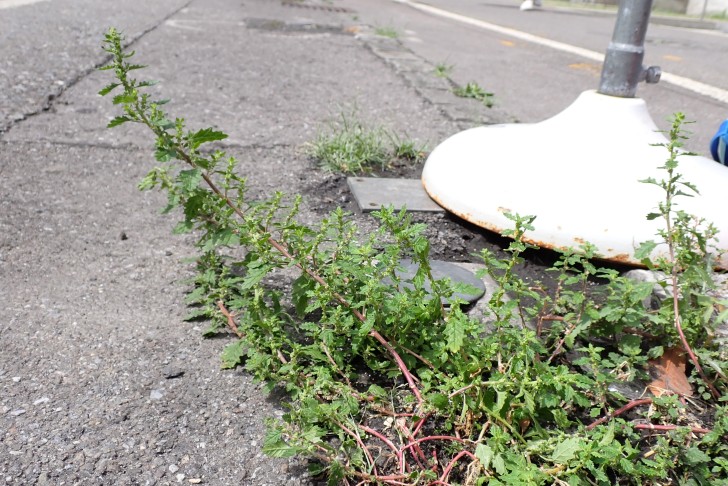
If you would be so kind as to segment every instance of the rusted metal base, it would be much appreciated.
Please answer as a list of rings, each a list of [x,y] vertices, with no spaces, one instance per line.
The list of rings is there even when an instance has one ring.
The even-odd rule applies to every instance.
[[[585,241],[594,243],[603,259],[638,265],[633,255],[634,249],[645,240],[660,241],[657,232],[663,225],[662,220],[647,221],[646,215],[654,211],[665,194],[656,186],[639,182],[647,177],[666,178],[666,172],[658,169],[668,158],[668,149],[653,145],[667,142],[650,117],[645,102],[637,98],[617,98],[590,91],[584,93],[568,108],[551,119],[535,124],[500,125],[470,129],[450,137],[432,152],[424,167],[422,181],[429,195],[443,207],[474,224],[501,233],[513,225],[503,214],[508,212],[537,216],[535,230],[526,234],[527,239],[543,247],[552,248],[574,247]],[[680,156],[678,172],[700,189],[701,196],[677,198],[678,208],[712,221],[718,227],[719,249],[728,250],[728,219],[724,216],[728,203],[728,168],[702,156]],[[728,270],[728,253],[717,264]],[[663,244],[655,251],[665,253]]]

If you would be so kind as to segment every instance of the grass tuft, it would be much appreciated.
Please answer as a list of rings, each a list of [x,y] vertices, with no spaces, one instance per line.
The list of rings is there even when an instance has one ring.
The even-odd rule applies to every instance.
[[[358,175],[370,173],[375,170],[383,170],[390,166],[397,161],[420,162],[425,156],[425,148],[414,141],[402,138],[398,135],[381,127],[371,128],[350,116],[341,115],[341,122],[331,125],[328,132],[319,134],[314,142],[309,143],[309,154],[325,170],[353,175]]]
[[[487,92],[475,82],[469,82],[463,87],[454,88],[453,92],[457,97],[470,98],[478,100],[486,107],[491,108],[494,103],[493,97],[494,97],[493,93]]]

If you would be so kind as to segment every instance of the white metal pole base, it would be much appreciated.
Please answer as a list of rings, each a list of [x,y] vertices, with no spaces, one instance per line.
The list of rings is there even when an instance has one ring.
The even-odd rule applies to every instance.
[[[660,241],[656,231],[665,224],[662,220],[648,221],[645,215],[655,211],[664,194],[660,187],[638,182],[648,177],[664,179],[667,173],[656,168],[665,164],[669,154],[666,148],[651,145],[668,142],[651,119],[644,100],[636,98],[619,98],[588,91],[581,94],[574,103],[561,113],[540,123],[501,125],[473,128],[454,135],[436,147],[429,157],[423,170],[422,181],[429,195],[439,204],[453,213],[479,226],[501,233],[513,226],[503,213],[508,212],[537,216],[535,230],[526,234],[527,239],[540,246],[550,248],[575,247],[587,241],[595,245],[602,258],[623,263],[638,264],[633,255],[635,248],[645,240]],[[701,156],[680,156],[678,172],[699,189],[701,196],[677,198],[678,208],[706,219],[719,229],[717,248],[728,251],[728,167]],[[728,270],[728,253],[716,264]],[[666,252],[662,245],[656,252]]]

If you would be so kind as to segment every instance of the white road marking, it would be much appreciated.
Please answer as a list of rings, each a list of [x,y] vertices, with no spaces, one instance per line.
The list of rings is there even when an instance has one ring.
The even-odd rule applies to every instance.
[[[10,8],[22,6],[40,2],[43,1],[49,1],[47,0],[0,0],[0,9]]]
[[[437,16],[505,35],[528,42],[572,54],[603,63],[604,59],[604,54],[535,35],[525,32],[476,19],[428,5],[423,4],[409,0],[394,0],[394,1]],[[698,94],[703,95],[728,104],[728,90],[721,89],[692,79],[668,73],[662,71],[661,81],[671,84]]]

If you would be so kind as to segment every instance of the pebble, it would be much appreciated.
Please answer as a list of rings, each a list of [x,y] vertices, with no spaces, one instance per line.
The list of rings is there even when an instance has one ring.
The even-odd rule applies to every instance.
[[[46,396],[43,397],[33,402],[34,405],[38,405],[46,403],[50,401],[50,399]]]
[[[164,394],[162,390],[153,389],[150,394],[150,398],[153,400],[159,400],[163,398]]]
[[[15,383],[17,383],[21,381],[21,377],[17,376],[16,377],[12,377],[12,381]]]
[[[176,473],[179,469],[179,467],[173,464],[168,467],[168,468],[171,473]]]
[[[26,413],[26,410],[24,409],[19,409],[11,412],[11,415],[14,416],[19,416]]]

